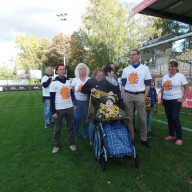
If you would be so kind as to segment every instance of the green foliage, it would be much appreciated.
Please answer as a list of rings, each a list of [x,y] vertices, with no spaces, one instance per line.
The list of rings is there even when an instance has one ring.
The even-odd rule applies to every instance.
[[[16,73],[15,69],[13,70],[9,69],[7,65],[2,66],[4,67],[0,67],[0,80],[11,80],[16,78]]]
[[[30,70],[30,69],[34,70],[41,69],[42,66],[46,66],[50,65],[51,66],[55,66],[56,58],[54,54],[51,54],[52,49],[51,48],[51,41],[47,38],[43,38],[39,39],[36,37],[31,35],[29,36],[22,36],[18,37],[15,39],[16,45],[20,50],[20,52],[16,60],[16,64],[18,67],[18,69],[25,70]]]
[[[62,63],[60,62],[64,63],[64,59],[62,58],[64,58],[63,54],[64,54],[63,34],[61,33],[56,35],[55,35],[52,40],[51,49],[51,54],[54,59],[54,62],[57,63]]]
[[[64,47],[65,49],[66,65],[68,65],[70,58],[69,52],[70,50],[70,46],[71,36],[65,35],[64,36],[64,41],[63,38],[63,34],[61,33],[56,35],[53,38],[51,48],[51,54],[54,59],[54,62],[55,64],[60,63],[64,63]]]
[[[151,17],[151,21],[152,19],[154,23],[154,28],[158,30],[158,29],[162,29],[161,36],[165,36],[171,34],[172,34],[172,37],[180,35],[185,33],[188,32],[189,28],[188,25],[181,22],[167,19],[159,18],[155,17]],[[158,37],[158,36],[159,35],[155,36]]]
[[[161,35],[162,29],[154,28],[154,23],[157,22],[155,18],[150,20],[148,16],[131,17],[131,11],[128,4],[124,4],[124,6],[120,0],[90,0],[87,8],[87,12],[83,15],[82,19],[84,24],[84,31],[86,35],[84,35],[84,43],[90,52],[91,53],[92,61],[91,66],[96,67],[104,67],[108,62],[112,62],[118,65],[128,65],[129,59],[129,54],[130,50],[135,48],[139,48],[142,42],[148,39],[153,39],[157,35]]]
[[[105,66],[107,62],[116,60],[121,55],[124,50],[126,46],[127,40],[126,33],[127,35],[127,29],[125,23],[126,12],[122,5],[121,1],[117,0],[90,0],[90,5],[87,9],[86,14],[82,18],[83,22],[85,26],[85,31],[87,35],[85,39],[86,45],[91,52],[94,58],[94,63],[99,67]]]
[[[20,50],[19,56],[17,57],[16,64],[18,67],[18,69],[28,70],[33,69],[39,69],[40,65],[41,65],[37,53],[39,49],[39,41],[37,37],[31,35],[29,36],[22,36],[18,37],[15,39],[16,45]]]
[[[52,65],[52,58],[50,52],[51,54],[51,49],[50,40],[47,38],[43,38],[39,40],[39,47],[37,51],[37,55],[40,61],[40,64],[43,66],[47,66]]]

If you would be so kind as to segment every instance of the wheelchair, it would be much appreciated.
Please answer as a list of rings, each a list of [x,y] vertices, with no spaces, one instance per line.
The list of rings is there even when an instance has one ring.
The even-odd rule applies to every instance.
[[[139,157],[134,146],[131,134],[125,122],[129,119],[125,115],[121,116],[117,116],[119,106],[113,105],[113,109],[109,109],[104,103],[108,95],[107,93],[101,91],[97,91],[91,94],[90,97],[88,113],[88,122],[93,122],[95,126],[93,136],[93,154],[96,161],[99,162],[103,171],[106,169],[106,165],[109,158],[121,158],[126,156],[134,158],[135,167],[139,167]],[[104,114],[105,118],[101,119],[97,118],[96,114],[99,110]]]

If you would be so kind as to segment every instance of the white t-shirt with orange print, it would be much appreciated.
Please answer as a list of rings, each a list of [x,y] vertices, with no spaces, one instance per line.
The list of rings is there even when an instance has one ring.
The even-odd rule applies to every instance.
[[[184,75],[180,73],[177,73],[177,74],[170,78],[168,74],[164,76],[163,75],[162,84],[163,89],[164,87],[163,95],[163,99],[168,100],[170,100],[182,98],[182,86],[188,83]]]
[[[148,80],[152,78],[151,77],[149,69],[147,66],[141,64],[136,68],[135,68],[131,65],[127,67],[123,70],[122,77],[123,79],[127,79],[125,86],[125,89],[126,91],[137,92],[145,91],[146,86],[145,88],[144,80]]]
[[[74,78],[71,85],[75,87],[75,91],[74,92],[76,100],[84,101],[88,100],[88,95],[86,94],[81,93],[81,87],[85,84],[88,79],[90,79],[88,76],[85,81],[86,82],[83,82],[79,79],[81,78]]]
[[[48,97],[50,97],[50,92],[49,91],[50,85],[46,88],[45,89],[42,85],[43,96]],[[41,80],[41,84],[43,84],[43,83],[48,81],[49,77],[50,76],[44,75],[46,76],[43,76]],[[54,78],[53,76],[51,81],[55,79]],[[51,84],[51,83],[50,82],[50,84]]]
[[[64,84],[59,81],[53,81],[50,86],[50,90],[48,91],[53,92],[55,92],[56,93],[55,98],[55,108],[56,110],[65,109],[73,107],[72,99],[71,98],[70,91],[71,87],[70,80],[66,80],[66,83]]]

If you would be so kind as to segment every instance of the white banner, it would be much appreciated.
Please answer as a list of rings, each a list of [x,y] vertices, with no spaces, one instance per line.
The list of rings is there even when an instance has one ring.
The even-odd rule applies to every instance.
[[[0,80],[0,85],[7,85],[5,86],[12,85],[28,85],[28,80],[27,79],[23,79],[21,80]]]
[[[42,77],[41,70],[17,70],[17,78],[20,79],[41,79]]]

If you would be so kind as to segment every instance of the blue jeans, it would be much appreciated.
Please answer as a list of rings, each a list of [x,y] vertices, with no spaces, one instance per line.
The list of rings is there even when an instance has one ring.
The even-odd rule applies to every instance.
[[[179,103],[178,104],[177,99],[171,100],[167,100],[163,99],[163,102],[166,114],[168,120],[169,134],[170,136],[174,136],[175,135],[175,131],[176,131],[176,135],[177,139],[182,139],[182,131],[181,124],[179,118],[180,111],[181,107],[181,103]]]
[[[150,132],[151,132],[151,119],[153,111],[153,107],[151,107],[151,111],[146,111],[146,115],[147,127],[147,131]]]
[[[44,114],[45,126],[46,126],[53,122],[51,109],[50,100],[51,99],[46,99],[44,102]]]
[[[74,112],[74,135],[76,140],[78,136],[79,123],[80,125],[81,120],[83,121],[83,125],[82,132],[83,137],[87,137],[88,131],[88,123],[86,123],[87,116],[88,112],[88,101],[83,101],[77,100],[76,110]]]

